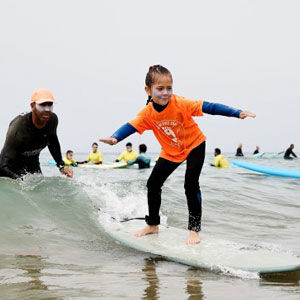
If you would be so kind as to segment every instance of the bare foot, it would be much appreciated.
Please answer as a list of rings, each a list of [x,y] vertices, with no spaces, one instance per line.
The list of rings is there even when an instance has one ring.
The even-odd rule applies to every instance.
[[[192,245],[200,243],[200,238],[199,233],[194,231],[190,231],[189,236],[186,242],[187,245]]]
[[[157,234],[159,229],[158,226],[148,226],[150,225],[147,226],[143,229],[135,233],[135,236],[138,237],[139,237],[150,234]]]

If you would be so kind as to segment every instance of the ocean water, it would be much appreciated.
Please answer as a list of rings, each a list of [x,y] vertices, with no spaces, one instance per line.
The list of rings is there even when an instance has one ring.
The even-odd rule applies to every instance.
[[[69,179],[61,176],[55,167],[46,165],[50,154],[44,153],[40,156],[44,176],[34,175],[27,176],[23,181],[14,181],[7,179],[0,179],[0,299],[300,299],[300,272],[296,272],[260,277],[255,273],[222,271],[216,272],[194,268],[169,261],[151,254],[139,252],[116,243],[103,231],[99,218],[99,209],[119,219],[130,217],[143,217],[147,211],[146,182],[152,170],[124,169],[98,170],[78,168],[74,169],[74,179]],[[256,247],[288,252],[300,257],[300,180],[296,179],[265,176],[236,167],[224,170],[209,167],[208,163],[213,161],[213,155],[209,152],[200,179],[203,201],[203,231],[211,236]],[[165,221],[172,226],[186,229],[188,216],[183,186],[185,166],[181,165],[170,177],[163,187],[161,212]],[[254,158],[250,155],[242,160],[274,166],[300,170],[300,160],[286,161],[281,158]],[[108,163],[116,156],[108,153],[103,156]],[[80,154],[75,158],[79,160],[85,158],[87,154]],[[228,160],[234,160],[233,154],[227,153]]]

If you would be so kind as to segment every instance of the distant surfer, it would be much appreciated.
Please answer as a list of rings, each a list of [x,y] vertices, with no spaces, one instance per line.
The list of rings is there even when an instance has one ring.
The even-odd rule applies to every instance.
[[[102,164],[103,160],[102,155],[102,153],[98,151],[98,143],[94,142],[92,145],[92,153],[91,151],[87,159],[81,163],[86,163],[90,162],[94,164]]]
[[[69,166],[76,167],[79,165],[77,164],[84,164],[85,162],[86,161],[81,162],[74,160],[73,156],[74,152],[72,150],[68,150],[66,153],[66,155],[63,159],[65,166]]]
[[[53,112],[53,105],[55,101],[52,92],[46,89],[40,88],[32,94],[30,104],[32,112],[19,115],[13,119],[9,125],[4,146],[0,156],[0,177],[7,177],[15,179],[19,178],[28,173],[42,173],[40,168],[39,157],[41,151],[47,146],[61,173],[72,178],[73,171],[64,167],[64,163],[62,159],[60,144],[56,133],[58,122],[57,115]]]
[[[169,176],[182,162],[186,160],[186,170],[184,186],[188,204],[189,216],[188,228],[189,232],[189,236],[186,242],[188,244],[195,244],[200,242],[199,232],[201,228],[202,205],[199,179],[205,156],[205,142],[206,138],[192,117],[195,116],[201,116],[205,113],[239,118],[243,119],[247,117],[255,117],[254,113],[231,108],[222,104],[210,103],[202,100],[198,101],[190,100],[173,94],[173,80],[170,71],[161,65],[155,65],[150,67],[145,80],[146,85],[145,90],[148,95],[148,99],[146,107],[139,112],[136,118],[124,125],[119,129],[109,138],[103,138],[99,140],[108,144],[114,145],[135,132],[142,134],[145,130],[153,130],[154,134],[161,145],[162,149],[160,156],[147,182],[149,215],[145,216],[147,226],[135,234],[138,237],[149,234],[158,233],[160,218],[159,212],[161,203],[161,189],[165,181]]]
[[[295,158],[297,158],[297,155],[293,152],[294,146],[294,144],[291,144],[289,148],[286,150],[284,155],[284,159],[293,159],[291,156],[291,155]]]
[[[215,162],[214,164],[210,164],[211,166],[219,168],[229,168],[229,164],[227,160],[224,155],[221,154],[221,150],[219,148],[215,148],[214,157],[215,155]]]
[[[126,163],[130,162],[134,160],[138,157],[138,153],[133,150],[132,147],[132,143],[128,142],[126,145],[126,151],[123,151],[120,155],[115,161],[115,162],[119,162],[123,160]]]
[[[148,147],[144,144],[140,144],[139,147],[139,154],[137,158],[132,161],[130,161],[129,160],[128,165],[138,164],[140,170],[141,169],[150,168],[150,166],[151,158],[146,154],[147,148]]]
[[[256,146],[256,148],[254,152],[253,151],[253,155],[258,154],[259,154],[260,147],[258,146]]]
[[[239,144],[237,149],[236,152],[235,156],[244,156],[243,152],[242,151],[242,144]]]

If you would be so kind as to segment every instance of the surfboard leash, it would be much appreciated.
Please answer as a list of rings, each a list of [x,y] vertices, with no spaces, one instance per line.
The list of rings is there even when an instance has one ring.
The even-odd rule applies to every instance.
[[[145,220],[145,217],[141,217],[127,218],[120,220],[119,220],[116,218],[112,216],[109,216],[114,220],[120,222],[127,222],[133,220]],[[98,211],[103,212],[101,209],[95,206],[94,206]]]

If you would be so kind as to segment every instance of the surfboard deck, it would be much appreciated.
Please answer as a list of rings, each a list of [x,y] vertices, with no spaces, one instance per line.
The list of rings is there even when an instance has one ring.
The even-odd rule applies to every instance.
[[[284,177],[299,178],[300,178],[300,170],[293,170],[281,168],[279,168],[267,166],[255,164],[250,163],[242,161],[233,161],[232,164],[243,168],[257,172],[266,174],[271,175]]]
[[[106,233],[116,241],[125,246],[144,252],[146,252],[161,256],[168,260],[195,267],[216,271],[231,271],[229,270],[252,272],[264,274],[283,272],[288,272],[300,270],[300,258],[284,252],[274,252],[270,250],[247,246],[232,242],[213,238],[205,234],[201,233],[201,243],[197,245],[185,245],[188,234],[186,230],[160,225],[160,229],[159,234],[153,234],[137,238],[133,234],[145,226],[145,221],[141,220],[134,220],[123,222],[119,222],[100,214],[100,222]]]
[[[101,169],[108,169],[123,168],[127,167],[127,163],[126,163],[118,162],[120,163],[106,164],[98,164],[100,165],[94,164],[79,164],[78,167],[84,168]],[[56,162],[53,160],[49,160],[48,159],[47,164],[51,166],[56,166]]]
[[[78,167],[82,168],[99,169],[110,169],[121,168],[125,168],[127,167],[127,163],[115,163],[113,164],[97,164],[79,164]]]

